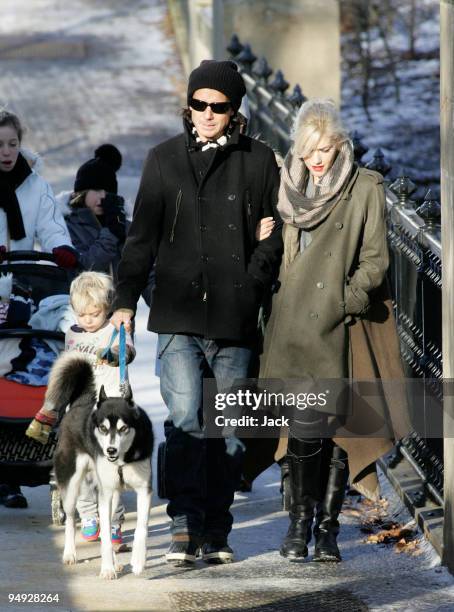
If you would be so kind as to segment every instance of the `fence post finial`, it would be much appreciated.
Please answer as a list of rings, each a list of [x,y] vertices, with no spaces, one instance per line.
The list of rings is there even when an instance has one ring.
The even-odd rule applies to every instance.
[[[439,202],[434,198],[431,190],[429,189],[426,194],[423,202],[421,206],[417,208],[416,213],[424,220],[426,229],[430,229],[437,226],[440,226],[441,222],[441,207]]]
[[[361,159],[369,149],[362,141],[362,137],[360,133],[355,130],[351,135],[351,139],[353,144],[354,152],[354,156],[355,162],[359,165],[361,165]]]
[[[253,65],[257,58],[253,53],[249,44],[245,44],[243,48],[239,54],[234,57],[234,60],[238,63],[242,65],[243,69],[250,73],[252,65]]]
[[[275,74],[275,78],[269,85],[270,88],[277,93],[283,94],[289,88],[289,83],[285,79],[282,70],[277,70]]]
[[[402,206],[406,205],[409,201],[412,194],[416,191],[417,187],[406,174],[402,170],[402,174],[390,185],[390,189],[394,195],[398,198],[398,204]]]
[[[368,169],[376,171],[380,173],[385,177],[390,171],[392,167],[387,162],[383,153],[379,147],[374,153],[372,160],[368,162],[365,166]]]
[[[226,49],[233,58],[237,55],[243,50],[243,46],[240,41],[238,35],[234,33],[231,38],[230,42]]]
[[[262,56],[257,61],[255,64],[252,72],[256,76],[262,81],[266,83],[269,77],[273,71],[269,66],[266,58]]]
[[[289,97],[288,95],[288,101],[291,103],[294,108],[299,108],[307,99],[302,92],[302,90],[299,84],[295,84],[293,91]]]

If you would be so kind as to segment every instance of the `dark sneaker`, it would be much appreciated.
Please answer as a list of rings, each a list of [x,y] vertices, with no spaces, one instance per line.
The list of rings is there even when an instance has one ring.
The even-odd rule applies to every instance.
[[[234,554],[226,539],[222,540],[214,540],[204,543],[201,550],[202,556],[202,560],[210,564],[223,564],[232,563],[234,559]]]
[[[251,492],[252,490],[252,484],[242,475],[238,484],[236,488],[236,491],[241,492]]]
[[[181,539],[177,535],[177,539],[173,539],[166,554],[166,561],[177,567],[182,566],[188,566],[195,563],[200,544],[196,540],[191,538],[185,539]]]
[[[11,492],[10,486],[6,484],[0,484],[0,504],[3,504],[7,497]]]

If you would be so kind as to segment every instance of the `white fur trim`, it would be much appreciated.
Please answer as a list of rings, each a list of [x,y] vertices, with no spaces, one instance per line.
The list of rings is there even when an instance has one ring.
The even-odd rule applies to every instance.
[[[64,217],[68,216],[72,211],[69,205],[70,197],[73,192],[71,191],[63,191],[55,196],[56,203],[62,213]]]
[[[42,170],[44,165],[42,157],[38,153],[31,150],[27,148],[21,147],[20,151],[26,160],[32,170],[37,173],[40,174]]]

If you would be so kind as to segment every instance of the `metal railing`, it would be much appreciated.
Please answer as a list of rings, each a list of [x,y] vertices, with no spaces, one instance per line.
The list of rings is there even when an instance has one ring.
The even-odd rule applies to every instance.
[[[382,173],[386,183],[388,239],[390,254],[389,278],[391,286],[396,320],[406,372],[409,377],[425,379],[438,401],[442,403],[441,299],[441,286],[442,282],[440,206],[429,190],[421,204],[410,199],[417,188],[408,176],[400,176],[390,184],[385,179],[391,169],[379,148],[365,167]],[[289,85],[280,69],[273,73],[264,57],[257,58],[248,44],[244,46],[234,34],[227,49],[232,59],[237,63],[246,85],[250,112],[249,133],[258,135],[284,156],[291,145],[291,129],[297,110],[306,99],[299,84],[288,94]],[[424,477],[425,489],[414,493],[414,505],[421,506],[428,492],[442,505],[443,487],[443,440],[424,436],[424,432],[413,432],[399,444],[395,459],[402,453]],[[355,131],[352,135],[356,160],[359,164],[368,150]],[[433,414],[426,414],[427,427],[433,430]]]

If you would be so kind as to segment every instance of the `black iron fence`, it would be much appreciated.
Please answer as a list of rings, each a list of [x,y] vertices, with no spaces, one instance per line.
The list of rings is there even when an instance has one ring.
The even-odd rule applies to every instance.
[[[416,187],[409,177],[402,175],[392,182],[386,181],[391,168],[379,148],[365,167],[381,172],[385,178],[388,214],[388,238],[390,253],[389,279],[392,289],[396,320],[401,343],[401,352],[408,377],[420,377],[428,383],[423,387],[442,404],[441,300],[441,286],[442,282],[440,206],[429,190],[422,202],[411,199]],[[249,133],[258,135],[284,156],[291,144],[291,128],[297,110],[306,99],[298,84],[289,93],[289,84],[280,70],[273,72],[264,57],[257,58],[248,44],[244,46],[234,34],[227,50],[237,64],[246,84],[250,112]],[[424,481],[424,489],[415,492],[413,501],[416,506],[422,506],[428,493],[441,505],[443,497],[443,440],[424,436],[424,432],[413,432],[398,445],[393,460],[397,461],[402,454],[411,462]],[[368,150],[357,131],[352,136],[356,161],[362,166],[362,159]],[[423,416],[428,430],[433,431],[433,418],[442,418],[439,409],[436,416],[429,411]]]

